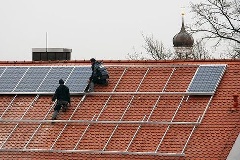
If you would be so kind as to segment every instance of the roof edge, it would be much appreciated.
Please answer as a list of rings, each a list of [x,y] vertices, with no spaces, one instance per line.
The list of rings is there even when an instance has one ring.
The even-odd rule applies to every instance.
[[[122,63],[120,64],[127,63],[160,63],[158,62],[165,63],[184,62],[220,62],[240,62],[240,59],[213,59],[201,60],[197,60],[191,59],[193,60],[188,59],[190,60],[97,60],[99,61],[103,61],[105,63]],[[0,61],[0,64],[43,64],[66,63],[85,63],[89,64],[90,63],[89,60],[65,60],[47,61],[27,61],[23,60],[25,61]]]

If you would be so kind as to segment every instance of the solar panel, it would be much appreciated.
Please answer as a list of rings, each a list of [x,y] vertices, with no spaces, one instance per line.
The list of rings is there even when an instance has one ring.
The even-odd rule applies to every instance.
[[[187,90],[187,92],[210,92],[214,93],[215,92],[218,85],[219,84],[224,73],[226,68],[226,65],[200,65],[195,74]]]
[[[0,93],[6,94],[7,93],[17,94],[32,93],[54,93],[59,84],[58,83],[59,79],[63,79],[70,90],[70,93],[75,93],[84,92],[87,85],[87,81],[91,74],[91,66],[34,66],[20,67],[16,66],[16,67],[9,66],[7,67],[0,67]]]
[[[70,76],[67,82],[66,83],[67,86],[69,86],[69,89],[73,92],[77,92],[81,91],[83,92],[86,87],[86,84],[92,72],[91,68],[87,67],[76,67],[78,68],[74,68],[74,69],[70,75]]]
[[[14,91],[17,92],[37,92],[39,87],[45,76],[48,72],[50,69],[50,67],[32,67],[30,68],[29,68],[25,75]]]
[[[20,67],[22,68],[16,67],[6,67],[4,71],[1,75],[0,80],[0,90],[4,92],[10,92],[14,90],[16,86],[20,81],[21,79],[24,75],[27,69],[27,67]]]
[[[56,89],[59,84],[58,83],[59,79],[64,79],[62,80],[66,81],[69,75],[73,69],[73,67],[52,67],[49,72],[46,76],[45,79],[44,79],[42,84],[38,90],[38,92],[52,92]]]

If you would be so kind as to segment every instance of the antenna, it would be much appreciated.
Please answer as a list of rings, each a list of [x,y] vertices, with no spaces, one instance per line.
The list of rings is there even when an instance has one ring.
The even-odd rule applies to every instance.
[[[46,33],[46,54],[47,52],[47,31]]]

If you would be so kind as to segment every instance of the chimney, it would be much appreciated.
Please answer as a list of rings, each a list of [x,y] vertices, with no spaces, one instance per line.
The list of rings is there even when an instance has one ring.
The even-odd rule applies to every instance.
[[[233,104],[233,108],[231,110],[233,111],[237,110],[238,106],[238,98],[239,96],[235,94],[234,96],[233,94],[233,99],[234,103]]]
[[[71,55],[72,49],[62,48],[32,48],[32,61],[48,61],[65,60],[69,60],[71,59]]]

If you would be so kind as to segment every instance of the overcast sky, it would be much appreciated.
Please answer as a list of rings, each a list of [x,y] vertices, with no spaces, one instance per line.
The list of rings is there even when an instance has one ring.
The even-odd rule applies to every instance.
[[[199,0],[0,0],[0,17],[1,21],[0,32],[0,60],[32,60],[32,48],[64,48],[72,49],[72,60],[89,59],[93,57],[97,59],[113,60],[126,59],[128,54],[134,52],[133,47],[137,51],[143,51],[142,46],[144,42],[141,34],[148,35],[152,35],[156,39],[163,42],[166,47],[172,48],[172,37],[180,31],[182,18],[181,14],[184,9],[185,15],[185,24],[191,23],[191,15],[189,6],[189,2]]]

